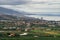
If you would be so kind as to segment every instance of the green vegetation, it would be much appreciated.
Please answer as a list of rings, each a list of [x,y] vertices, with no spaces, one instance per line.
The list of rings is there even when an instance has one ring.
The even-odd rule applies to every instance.
[[[22,37],[16,38],[18,37],[13,37],[11,38],[1,38],[0,40],[60,40],[60,38],[56,38],[50,37],[36,37],[38,38],[32,37]]]
[[[32,21],[34,22],[29,22],[29,19],[28,21],[24,20],[26,21],[23,20],[19,21],[21,20],[17,21],[18,20],[14,21],[3,21],[1,22],[0,20],[0,40],[60,40],[60,33],[59,29],[60,31],[60,26],[56,25],[57,24],[52,24],[51,22],[51,24],[48,22],[44,23],[44,22],[37,21],[39,22]],[[29,35],[23,35],[23,36],[19,34],[24,34],[22,33],[27,33]]]
[[[44,31],[40,30],[33,30],[27,33],[29,34],[25,36],[20,36],[19,34],[21,33],[25,33],[23,32],[19,32],[19,33],[16,31],[17,32],[11,31],[16,34],[14,35],[16,36],[14,36],[8,37],[10,36],[7,36],[11,34],[8,32],[0,33],[0,38],[1,36],[0,40],[60,40],[60,33],[59,33],[55,31],[46,31],[42,30]],[[50,33],[51,33],[51,34],[50,35]],[[56,33],[57,33],[57,34],[56,35]],[[38,37],[35,37],[36,36]]]

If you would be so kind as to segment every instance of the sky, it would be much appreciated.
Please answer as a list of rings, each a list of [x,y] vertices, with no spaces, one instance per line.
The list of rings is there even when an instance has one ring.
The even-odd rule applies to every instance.
[[[29,14],[38,14],[37,16],[36,15],[34,17],[38,17],[38,18],[41,17],[41,16],[38,15],[42,14],[42,16],[49,17],[44,19],[48,19],[48,20],[60,20],[59,18],[60,16],[57,15],[60,15],[60,0],[0,0],[0,7],[4,7],[4,8],[12,9],[12,10],[15,10],[19,12],[23,11],[22,12],[25,12]],[[46,16],[44,14],[47,14]],[[52,14],[53,16],[51,16]],[[49,15],[50,15],[50,16]],[[39,17],[38,17],[39,16]],[[50,16],[51,16],[51,17]],[[49,18],[49,19],[48,18]],[[57,18],[58,18],[58,19]]]

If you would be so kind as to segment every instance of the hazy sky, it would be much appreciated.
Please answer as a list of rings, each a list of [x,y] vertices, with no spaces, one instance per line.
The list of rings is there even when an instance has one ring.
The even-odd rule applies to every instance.
[[[13,9],[13,10],[26,12],[32,14],[49,14],[58,15],[56,16],[60,15],[60,0],[0,0],[0,7],[3,7]],[[50,18],[50,17],[49,16],[49,18]],[[59,18],[59,20],[60,20],[60,19]]]

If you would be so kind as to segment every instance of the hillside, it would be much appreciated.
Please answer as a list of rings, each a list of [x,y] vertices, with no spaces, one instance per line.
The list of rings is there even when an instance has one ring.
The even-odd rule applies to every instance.
[[[17,17],[15,16],[10,15],[0,14],[0,20],[10,20],[17,19]]]
[[[12,15],[19,16],[23,16],[23,13],[25,12],[19,12],[11,9],[0,7],[0,14]]]

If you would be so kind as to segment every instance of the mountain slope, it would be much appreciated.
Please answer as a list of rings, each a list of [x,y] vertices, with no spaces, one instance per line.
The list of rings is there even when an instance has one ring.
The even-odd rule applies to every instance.
[[[12,15],[14,15],[18,16],[21,15],[19,16],[23,15],[23,12],[19,12],[14,10],[1,7],[0,8],[0,14]]]
[[[14,20],[18,18],[15,16],[10,15],[0,14],[0,20]]]

